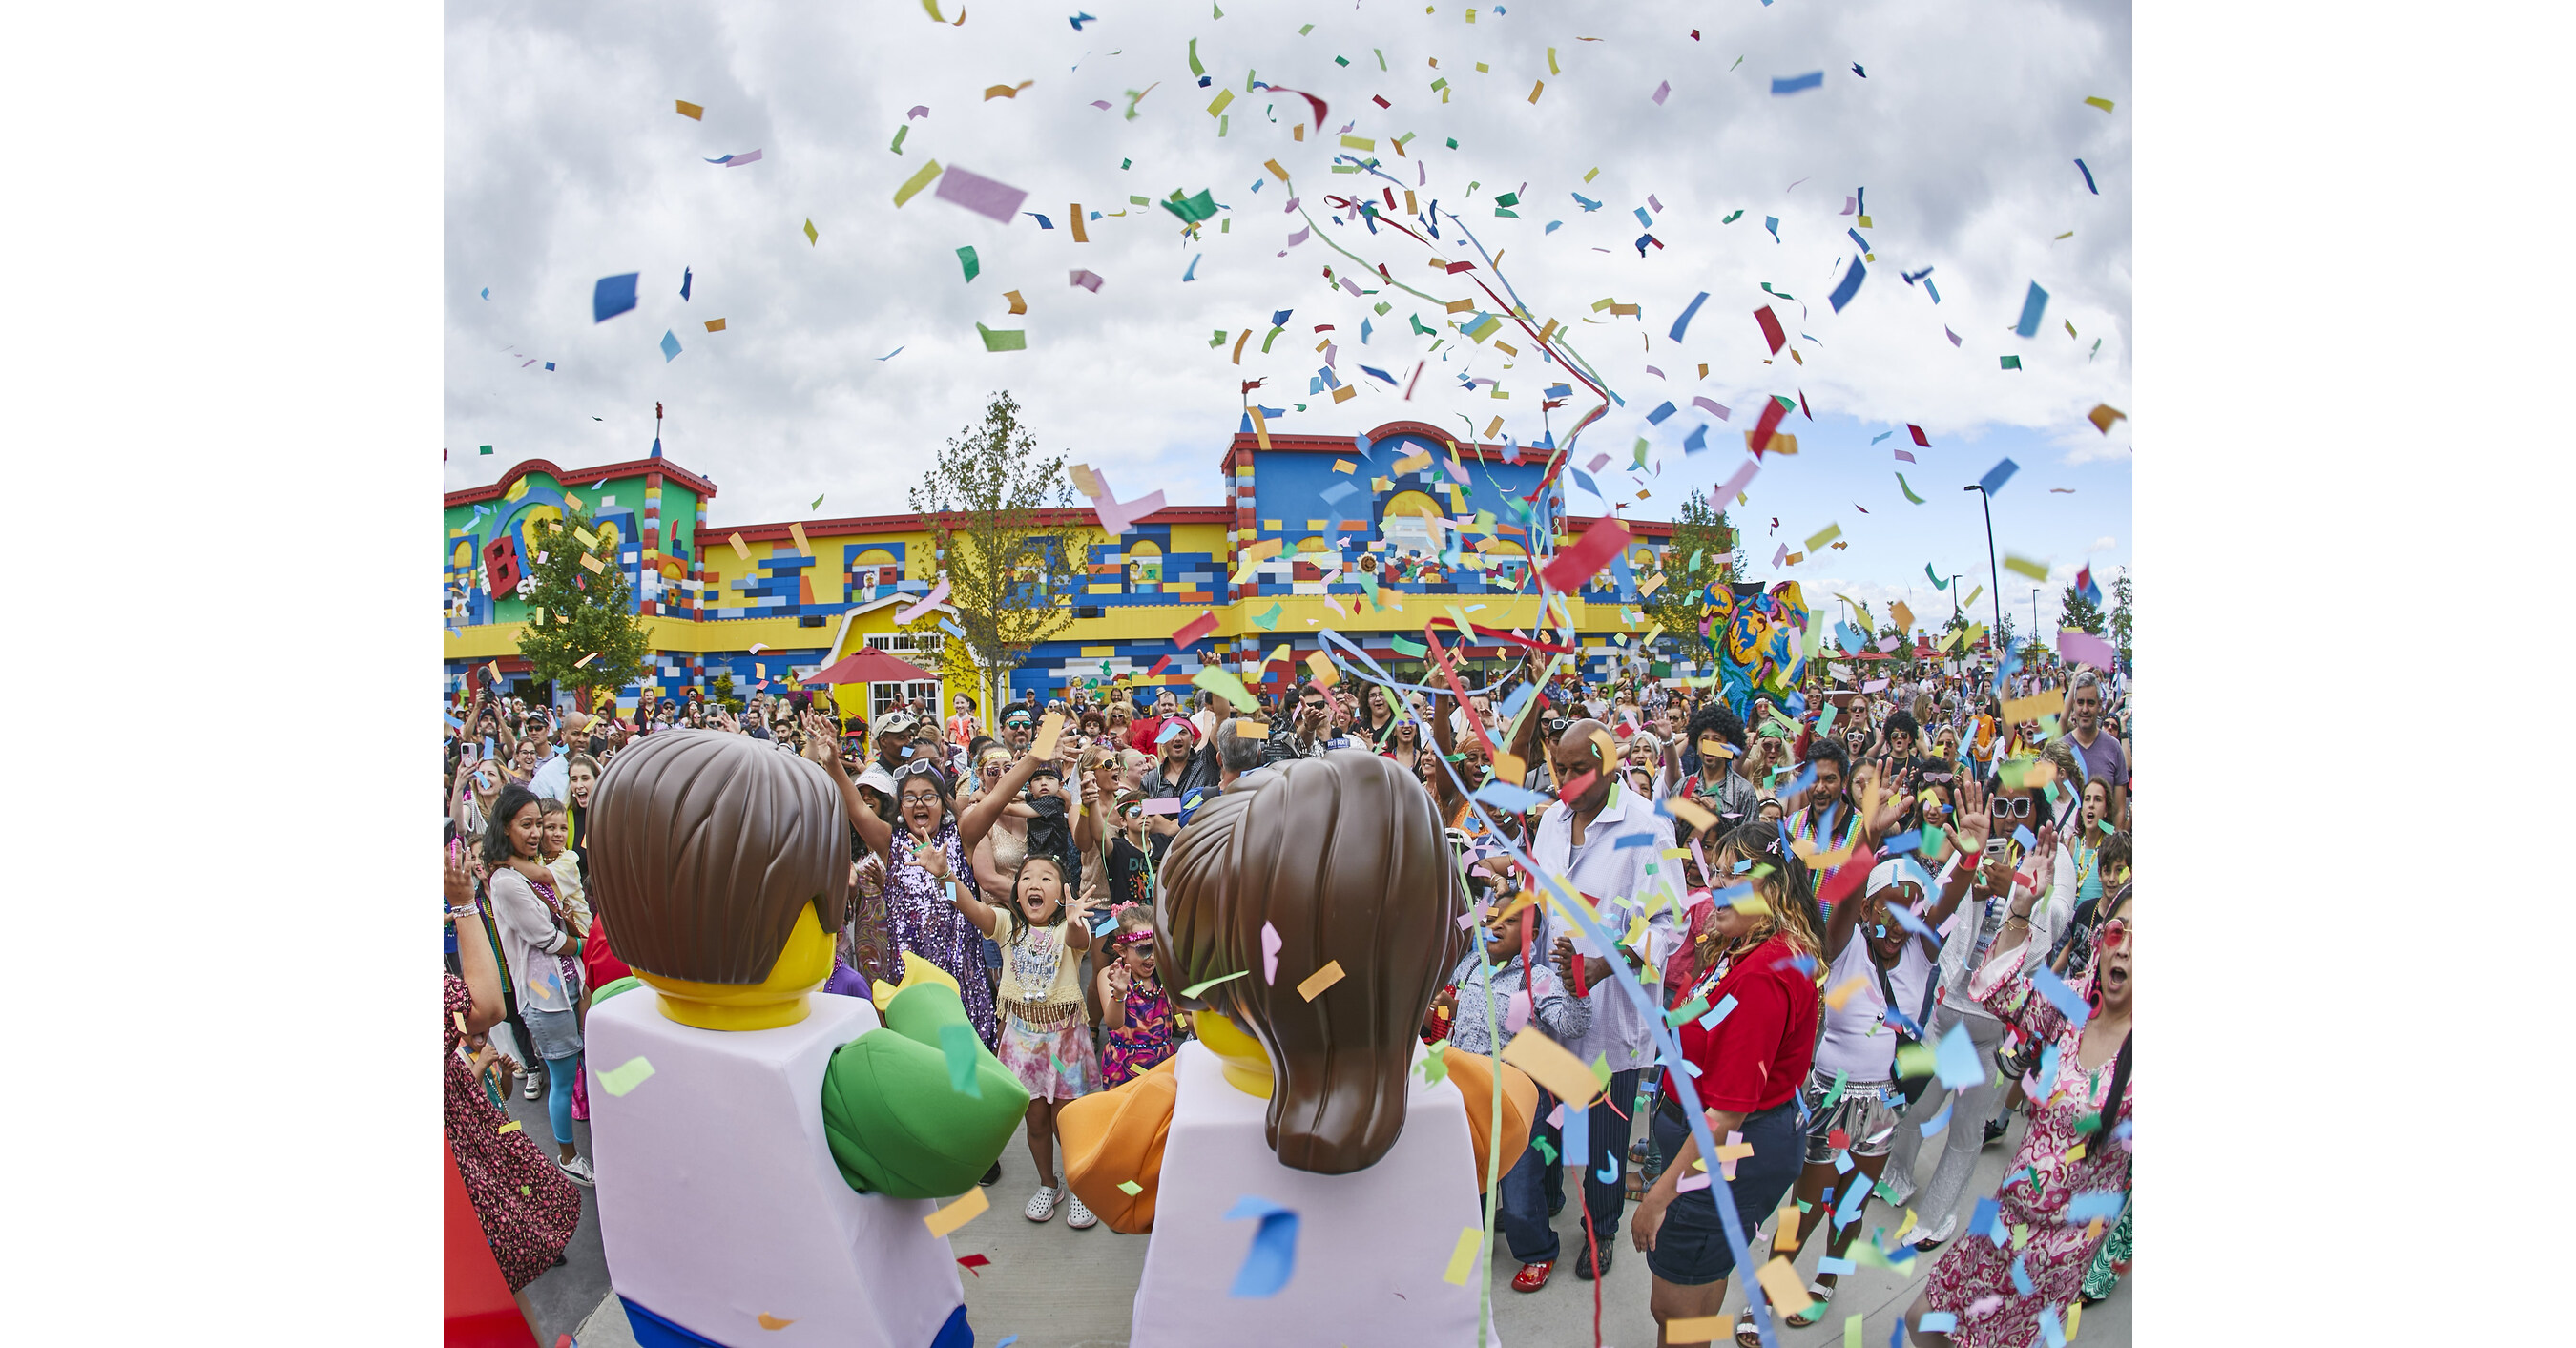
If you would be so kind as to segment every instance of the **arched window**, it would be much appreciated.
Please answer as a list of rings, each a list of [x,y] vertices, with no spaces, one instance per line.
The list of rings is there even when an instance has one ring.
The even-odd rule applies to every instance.
[[[1126,568],[1130,593],[1154,593],[1158,591],[1163,579],[1163,554],[1158,544],[1149,539],[1139,539],[1125,547]]]
[[[1417,550],[1426,554],[1435,554],[1439,549],[1440,529],[1432,522],[1445,516],[1438,503],[1426,493],[1408,490],[1396,493],[1387,500],[1381,512],[1380,533],[1391,554],[1400,555],[1403,550]]]

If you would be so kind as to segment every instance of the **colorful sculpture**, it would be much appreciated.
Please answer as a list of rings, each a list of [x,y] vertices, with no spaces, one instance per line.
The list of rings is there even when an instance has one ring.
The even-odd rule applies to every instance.
[[[1477,1342],[1480,1268],[1459,1284],[1445,1277],[1463,1231],[1481,1227],[1485,1177],[1507,1171],[1526,1145],[1537,1089],[1517,1068],[1502,1066],[1499,1109],[1493,1060],[1446,1050],[1434,1068],[1417,1029],[1463,943],[1464,894],[1429,797],[1390,760],[1352,750],[1248,775],[1199,811],[1168,852],[1155,917],[1157,963],[1178,1004],[1193,1011],[1198,1039],[1137,1080],[1065,1105],[1058,1119],[1070,1187],[1116,1231],[1152,1233],[1130,1331],[1135,1348],[1171,1345],[1465,1345]],[[1289,1270],[1272,1259],[1280,1213],[1294,1213]]]
[[[965,1348],[973,1343],[950,1245],[923,1227],[936,1202],[969,1191],[1009,1140],[1028,1098],[969,1028],[954,982],[913,958],[904,983],[869,1000],[814,991],[834,973],[833,940],[850,902],[847,830],[837,790],[818,766],[743,736],[668,730],[621,752],[596,786],[590,826],[593,900],[615,953],[639,978],[596,992],[587,1027],[599,1215],[607,1265],[639,1345],[862,1345],[866,1348]]]
[[[1804,660],[1797,643],[1811,616],[1796,581],[1778,583],[1769,592],[1740,599],[1716,586],[1703,610],[1707,625],[1704,632],[1716,654],[1722,695],[1739,716],[1749,716],[1755,688],[1768,687],[1784,691],[1794,683]]]

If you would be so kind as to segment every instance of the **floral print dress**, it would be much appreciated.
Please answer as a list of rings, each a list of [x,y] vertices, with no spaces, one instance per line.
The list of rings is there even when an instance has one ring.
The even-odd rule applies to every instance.
[[[445,1133],[459,1173],[508,1288],[516,1294],[553,1265],[571,1239],[582,1215],[579,1191],[523,1131],[499,1132],[509,1121],[475,1081],[460,1053],[462,1017],[471,1010],[472,996],[464,980],[445,974],[444,997]]]
[[[996,1044],[997,1028],[994,1005],[985,976],[982,933],[948,900],[946,884],[915,863],[912,834],[899,826],[891,842],[885,923],[889,947],[886,961],[899,971],[904,952],[919,955],[957,980],[967,1014],[987,1048]],[[931,841],[944,852],[950,875],[971,878],[975,874],[967,860],[955,818],[946,819]]]
[[[1925,1288],[1932,1307],[1959,1317],[1951,1339],[1962,1348],[2023,1348],[2041,1338],[2040,1316],[2053,1317],[2062,1326],[2066,1312],[2077,1300],[2109,1221],[2098,1217],[2069,1225],[2065,1214],[2078,1194],[2128,1191],[2131,1181],[2132,1151],[2128,1140],[2077,1132],[2077,1122],[2104,1110],[2117,1053],[2089,1072],[2077,1066],[2083,1029],[2036,991],[2015,958],[1988,961],[1969,988],[1993,1015],[2057,1052],[2055,1078],[2030,1112],[2026,1135],[1996,1200],[2007,1239],[2001,1248],[1982,1231],[1966,1231],[1944,1251]],[[2128,1120],[2135,1086],[2134,1066],[2117,1117]],[[2039,1069],[2034,1066],[2031,1085],[2039,1090]]]
[[[1100,1052],[1106,1086],[1115,1086],[1148,1071],[1175,1052],[1171,1005],[1157,978],[1132,983],[1123,998],[1123,1025],[1109,1032]]]

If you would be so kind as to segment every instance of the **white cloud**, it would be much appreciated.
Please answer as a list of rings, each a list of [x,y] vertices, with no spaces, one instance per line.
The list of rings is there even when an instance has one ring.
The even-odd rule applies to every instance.
[[[1641,9],[1522,1],[1468,26],[1455,8],[1210,16],[1194,1],[1126,6],[1077,34],[1057,16],[980,9],[954,29],[903,9],[448,7],[446,483],[462,487],[526,457],[575,467],[643,454],[660,400],[669,455],[723,485],[713,515],[726,523],[800,516],[818,492],[826,513],[896,513],[933,452],[1003,387],[1017,395],[1042,446],[1104,467],[1125,494],[1162,488],[1175,503],[1219,500],[1218,457],[1239,416],[1238,380],[1268,376],[1267,405],[1309,404],[1281,429],[1346,434],[1402,417],[1537,436],[1540,393],[1562,370],[1482,345],[1410,335],[1408,312],[1439,328],[1440,308],[1390,287],[1362,302],[1322,278],[1366,272],[1316,238],[1278,257],[1298,218],[1264,160],[1286,165],[1320,233],[1435,297],[1484,296],[1427,261],[1478,257],[1458,235],[1472,229],[1533,313],[1568,324],[1571,344],[1638,410],[1700,394],[1742,409],[1768,392],[1803,393],[1818,410],[1919,423],[1946,444],[2000,425],[2043,429],[2074,463],[2127,455],[2127,422],[2106,441],[2081,417],[2099,401],[2129,407],[2128,7],[2041,3],[1774,7],[1734,33]],[[1332,223],[1328,198],[1404,186],[1326,169],[1346,121],[1441,220],[1436,245]],[[995,223],[925,193],[896,209],[895,187],[932,159],[1024,188],[1057,228]],[[1851,255],[1844,199],[1865,186],[1878,262],[1842,314],[1823,302]],[[1127,200],[1206,188],[1231,209],[1192,242],[1166,212]],[[1329,100],[1325,133],[1289,139],[1300,99],[1244,89],[1250,73]],[[592,282],[640,270],[639,310],[593,325]],[[1328,336],[1357,398],[1339,407],[1304,392]],[[1776,310],[1806,363],[1769,365],[1751,310]],[[2037,338],[2007,332],[2034,278],[2052,296]],[[976,322],[1028,332],[1027,352],[985,353]],[[1769,78],[1824,69],[1821,89],[1773,98]],[[1357,369],[1365,362],[1407,380],[1426,364],[1411,403]],[[1072,204],[1130,211],[1070,236]],[[1458,388],[1461,373],[1500,377],[1508,400]],[[1711,293],[1678,345],[1667,330],[1699,290]],[[1296,311],[1267,357],[1257,352],[1273,309]],[[1233,92],[1223,139],[1205,109],[1220,89]],[[1644,306],[1638,320],[1593,311],[1603,296]],[[1185,63],[1191,37],[1213,83],[1198,89]],[[1107,278],[1096,295],[1065,283],[1075,267]],[[1014,99],[982,99],[986,85],[1035,81]],[[730,169],[703,160],[756,149],[762,162]],[[1899,276],[1929,266],[1943,302]],[[974,246],[982,274],[964,281],[956,248]],[[1494,216],[1495,195],[1514,189],[1519,219]],[[672,362],[654,348],[667,329],[684,348]],[[677,116],[675,98],[705,105],[703,122]],[[1561,434],[1588,401],[1545,418]],[[1128,122],[1125,91],[1151,87]]]

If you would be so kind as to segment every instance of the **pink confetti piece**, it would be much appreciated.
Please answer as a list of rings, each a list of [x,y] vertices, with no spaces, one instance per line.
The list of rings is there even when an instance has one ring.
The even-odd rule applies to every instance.
[[[1893,451],[1897,459],[1911,463],[1917,462],[1916,458],[1909,451],[1902,449]]]
[[[1695,396],[1692,401],[1693,406],[1705,409],[1722,421],[1730,419],[1730,409],[1705,396]]]
[[[1664,104],[1671,90],[1669,81],[1659,83],[1658,89],[1651,95],[1651,101],[1659,106]]]
[[[944,574],[934,588],[918,602],[897,612],[894,619],[896,626],[902,626],[918,620],[946,599],[950,591],[950,581]]]
[[[1094,100],[1090,105],[1103,110],[1109,110],[1114,107],[1109,101],[1103,100]]]
[[[1099,275],[1086,269],[1077,269],[1070,273],[1069,284],[1097,293],[1103,280]]]
[[[927,116],[931,110],[925,105],[916,105],[907,112],[907,121]],[[1104,102],[1101,106],[1108,106]]]
[[[1945,326],[1944,330],[1945,334],[1954,346],[1958,348],[1961,344],[1961,338]]]
[[[1661,214],[1663,210],[1658,197],[1650,192],[1648,203],[1651,211],[1657,214]]]
[[[1015,219],[1027,195],[1025,191],[952,166],[942,174],[933,195],[1007,225]]]
[[[1283,941],[1270,922],[1265,921],[1262,931],[1262,938],[1265,984],[1275,982],[1276,968]]]

